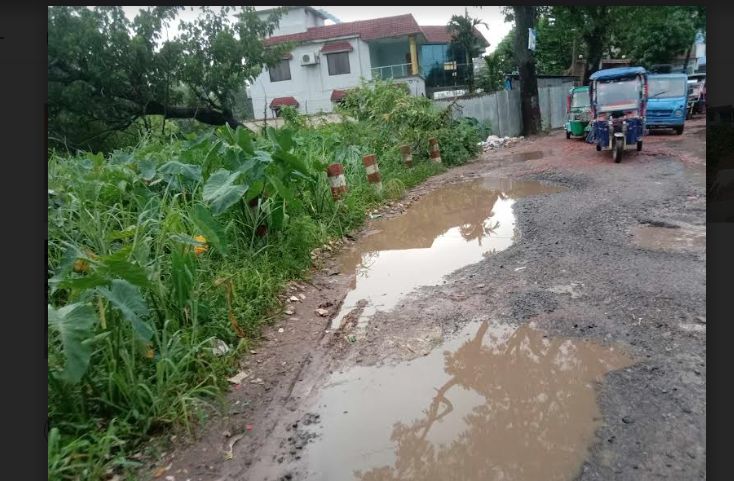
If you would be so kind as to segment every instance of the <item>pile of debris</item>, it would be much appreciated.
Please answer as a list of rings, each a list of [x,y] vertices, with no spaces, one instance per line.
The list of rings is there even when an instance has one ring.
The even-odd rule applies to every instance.
[[[509,147],[525,138],[523,136],[517,137],[500,137],[493,135],[489,135],[485,141],[479,143],[479,144],[485,152],[492,150],[497,150],[503,148]]]

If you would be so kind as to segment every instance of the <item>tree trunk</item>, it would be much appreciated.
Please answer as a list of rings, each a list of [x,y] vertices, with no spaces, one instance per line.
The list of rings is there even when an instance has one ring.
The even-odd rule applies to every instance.
[[[528,6],[513,6],[516,25],[514,44],[514,51],[518,66],[520,81],[521,106],[523,122],[523,135],[532,135],[540,132],[541,126],[537,80],[534,53],[528,49],[528,29],[534,27],[536,18],[536,7]]]
[[[692,48],[690,45],[687,50],[685,59],[683,67],[683,72],[685,73],[687,70],[688,65]]]
[[[596,20],[594,23],[594,27],[588,35],[584,35],[584,39],[588,47],[587,64],[584,79],[584,84],[588,84],[589,77],[601,67],[599,65],[602,59],[605,44],[608,34],[609,7],[605,7],[601,6],[596,8],[591,14],[596,16]]]
[[[152,102],[147,106],[146,115],[162,115],[167,119],[188,119],[192,118],[204,123],[211,125],[224,125],[225,123],[234,128],[241,124],[236,120],[231,112],[214,110],[209,108],[193,107],[174,107],[170,106],[166,108],[164,105],[156,102]]]

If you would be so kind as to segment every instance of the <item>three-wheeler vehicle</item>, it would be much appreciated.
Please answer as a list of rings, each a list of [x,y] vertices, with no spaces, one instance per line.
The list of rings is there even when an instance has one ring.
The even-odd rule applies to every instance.
[[[659,129],[674,129],[678,135],[683,133],[688,101],[688,76],[683,73],[671,73],[667,74],[648,74],[649,90],[646,118],[646,126],[648,130]]]
[[[573,137],[584,137],[588,136],[591,107],[590,109],[589,86],[581,86],[579,87],[574,87],[570,89],[567,97],[567,116],[565,126],[566,138],[569,139]]]
[[[597,151],[611,150],[614,162],[621,162],[624,150],[629,145],[635,145],[638,151],[642,150],[642,139],[645,129],[645,119],[648,95],[648,72],[642,67],[620,67],[600,70],[590,75],[591,127],[587,141],[596,144]]]

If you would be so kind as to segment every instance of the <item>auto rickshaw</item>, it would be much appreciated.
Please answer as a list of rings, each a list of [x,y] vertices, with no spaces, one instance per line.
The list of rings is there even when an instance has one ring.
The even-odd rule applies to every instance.
[[[642,139],[645,129],[645,121],[648,93],[647,71],[642,67],[621,67],[599,70],[590,76],[590,93],[592,117],[590,133],[586,141],[596,144],[597,151],[611,150],[614,162],[621,162],[624,150],[629,145],[636,145],[637,151],[642,151]]]
[[[580,87],[574,87],[570,89],[567,98],[567,119],[565,124],[566,138],[577,137],[586,137],[590,129],[589,125],[591,108],[590,110],[589,86],[582,86]]]

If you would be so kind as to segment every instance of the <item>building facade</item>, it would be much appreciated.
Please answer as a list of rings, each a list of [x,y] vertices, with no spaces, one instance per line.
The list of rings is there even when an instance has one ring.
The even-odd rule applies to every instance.
[[[444,26],[419,26],[411,14],[329,25],[324,24],[329,16],[310,7],[291,7],[281,19],[279,28],[264,43],[269,46],[291,41],[295,46],[278,64],[263,71],[248,89],[256,119],[276,117],[282,106],[289,105],[306,114],[331,112],[348,90],[359,86],[362,80],[390,79],[407,84],[411,95],[428,95],[438,87],[456,85],[462,81],[460,73],[462,66],[457,59],[463,58],[458,51],[450,46],[450,36]],[[484,46],[488,45],[483,36],[476,30],[478,42]],[[259,11],[260,16],[266,16],[269,11]]]

